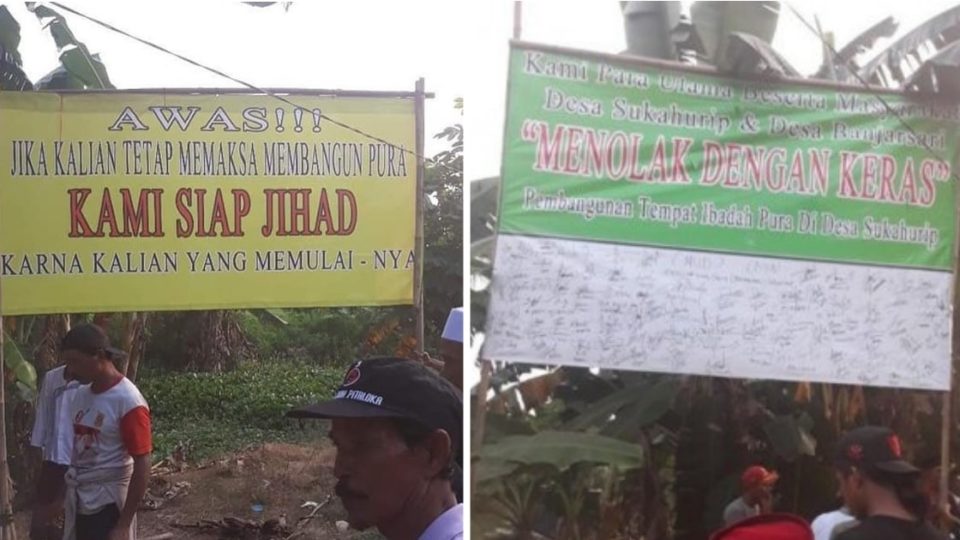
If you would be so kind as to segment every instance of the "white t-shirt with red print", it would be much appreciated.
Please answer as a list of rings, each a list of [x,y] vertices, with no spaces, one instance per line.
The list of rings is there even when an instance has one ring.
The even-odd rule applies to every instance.
[[[102,392],[94,392],[90,385],[79,388],[71,403],[73,414],[74,442],[71,466],[77,469],[102,469],[127,467],[132,465],[133,457],[152,453],[151,419],[147,402],[134,384],[124,377]],[[101,490],[93,488],[87,489],[80,488],[78,493],[81,510],[94,510],[111,502]]]

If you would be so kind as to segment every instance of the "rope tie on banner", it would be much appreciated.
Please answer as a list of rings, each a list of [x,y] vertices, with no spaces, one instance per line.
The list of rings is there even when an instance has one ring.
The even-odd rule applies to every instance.
[[[178,59],[184,62],[229,80],[237,84],[261,94],[267,95],[295,108],[308,111],[312,108],[302,106],[279,94],[228,74],[220,70],[182,55],[151,41],[134,35],[111,24],[67,6],[59,2],[54,1],[50,4],[109,30]],[[371,140],[381,143],[429,163],[430,159],[414,151],[401,146],[331,117],[320,110],[319,117],[339,127]],[[438,162],[431,165],[443,168],[455,173],[460,172]]]

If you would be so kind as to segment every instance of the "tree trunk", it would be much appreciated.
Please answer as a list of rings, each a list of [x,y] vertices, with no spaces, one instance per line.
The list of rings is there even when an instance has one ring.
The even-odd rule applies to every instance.
[[[249,357],[250,343],[246,338],[241,327],[231,312],[221,310],[196,312],[192,314],[196,319],[196,323],[190,331],[188,341],[189,360],[188,368],[193,370],[211,372],[219,372],[229,368],[236,364],[238,359]]]
[[[60,343],[63,338],[70,328],[70,314],[57,314],[43,317],[43,333],[36,351],[35,358],[35,365],[39,375],[60,364],[59,354]]]
[[[127,346],[128,360],[126,368],[126,375],[129,380],[135,382],[138,374],[139,366],[142,357],[146,339],[146,323],[148,315],[145,311],[135,315],[134,319],[134,323],[135,336],[130,336],[124,341]]]

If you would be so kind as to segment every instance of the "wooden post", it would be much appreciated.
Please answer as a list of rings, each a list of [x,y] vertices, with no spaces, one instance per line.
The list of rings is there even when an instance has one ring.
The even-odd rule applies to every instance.
[[[941,422],[941,451],[938,506],[942,510],[948,510],[951,448],[955,429],[952,419],[952,411],[954,403],[954,393],[960,378],[960,336],[958,332],[960,317],[958,310],[960,303],[960,287],[958,287],[958,269],[960,269],[960,236],[954,239],[953,253],[954,257],[953,276],[951,296],[952,305],[951,326],[952,330],[950,384],[949,389],[942,395]],[[960,193],[955,193],[954,209],[960,208]],[[955,230],[960,230],[960,213],[955,218]],[[941,526],[945,531],[950,526],[947,520],[941,520]]]
[[[951,404],[952,406],[951,392],[947,391],[942,394],[942,420],[941,453],[939,487],[939,499],[937,502],[941,509],[948,511],[949,507],[948,503],[949,491],[950,460],[951,432]]]
[[[423,77],[416,82],[415,89],[416,161],[416,211],[415,256],[416,263],[414,279],[414,306],[416,313],[416,350],[419,357],[424,351],[424,308],[423,275],[425,254],[423,233],[424,193],[425,168],[424,163],[424,121],[425,99],[425,82]]]
[[[481,375],[476,394],[476,400],[474,404],[474,410],[473,435],[471,439],[472,447],[471,455],[477,453],[481,448],[485,432],[486,400],[490,385],[490,380],[492,373],[492,363],[488,360],[481,359]],[[474,468],[471,465],[471,494],[475,493],[475,480],[476,476]]]

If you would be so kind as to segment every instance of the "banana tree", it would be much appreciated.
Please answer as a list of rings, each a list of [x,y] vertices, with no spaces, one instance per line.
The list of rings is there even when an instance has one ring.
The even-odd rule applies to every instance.
[[[20,42],[20,26],[5,6],[0,6],[0,90],[22,91],[58,89],[113,88],[102,62],[75,36],[61,15],[48,7],[30,2],[26,6],[39,20],[52,37],[59,53],[60,66],[35,84],[25,75],[21,56],[18,49]],[[0,513],[9,514],[11,496],[7,455],[7,417],[5,388],[11,382],[18,390],[23,404],[28,404],[36,390],[37,378],[35,367],[25,358],[20,345],[5,331],[3,335],[4,371],[4,380],[0,385]],[[55,355],[58,336],[70,321],[62,315],[47,316],[47,324],[42,326],[51,333],[42,337],[37,353]],[[4,522],[0,527],[0,538],[16,538],[16,533],[13,524]],[[31,469],[23,463],[14,469],[21,475],[28,474]],[[16,457],[22,461],[25,457],[20,451]],[[54,324],[65,320],[65,325]]]
[[[954,72],[951,76],[956,77],[955,71],[960,69],[956,55],[941,58],[939,54],[952,48],[960,38],[960,6],[956,6],[937,15],[913,29],[897,40],[860,69],[858,74],[861,79],[886,87],[908,89],[911,82],[911,75],[924,69],[931,59],[938,65],[936,69],[942,73],[950,66]]]

